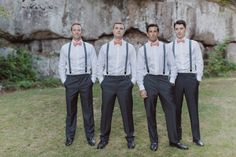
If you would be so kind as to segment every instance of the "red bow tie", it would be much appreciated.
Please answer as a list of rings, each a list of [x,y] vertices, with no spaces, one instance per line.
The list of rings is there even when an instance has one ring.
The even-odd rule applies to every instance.
[[[153,46],[159,46],[159,42],[157,41],[155,42],[151,42],[150,46],[151,44],[151,48]]]
[[[186,41],[183,39],[178,39],[177,42],[177,44],[182,42],[183,43]]]
[[[121,47],[122,43],[122,40],[114,40],[114,45],[120,45]]]
[[[82,40],[76,41],[74,39],[73,44],[75,46],[79,45],[79,46],[83,43],[80,41]]]

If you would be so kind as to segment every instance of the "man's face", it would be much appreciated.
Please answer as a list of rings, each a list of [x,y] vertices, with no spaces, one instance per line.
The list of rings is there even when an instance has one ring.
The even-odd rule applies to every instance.
[[[125,30],[125,29],[123,24],[115,24],[113,30],[113,34],[115,38],[119,38],[119,39],[123,38],[123,37]]]
[[[180,39],[184,38],[185,36],[186,29],[183,24],[177,24],[176,23],[175,28],[176,37]]]
[[[79,25],[74,25],[72,28],[71,32],[72,34],[73,39],[75,40],[79,40],[81,37],[81,26]]]
[[[159,33],[157,27],[149,27],[148,30],[147,35],[149,40],[153,42],[155,42],[157,40]]]

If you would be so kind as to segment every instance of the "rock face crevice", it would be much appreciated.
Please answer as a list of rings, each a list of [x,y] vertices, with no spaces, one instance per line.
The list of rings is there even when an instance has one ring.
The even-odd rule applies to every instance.
[[[56,0],[19,0],[15,1],[9,0],[1,0],[0,4],[6,12],[7,17],[0,15],[0,50],[4,47],[4,52],[18,47],[24,47],[32,53],[40,56],[42,60],[36,61],[38,69],[43,76],[52,75],[57,76],[57,63],[60,49],[63,44],[70,41],[71,36],[70,29],[72,23],[79,22],[83,28],[83,39],[94,45],[98,54],[101,45],[112,39],[112,29],[114,22],[123,21],[126,28],[125,39],[135,45],[136,50],[147,41],[146,34],[146,25],[152,23],[157,23],[160,28],[160,32],[159,37],[161,41],[169,42],[175,38],[173,30],[173,24],[178,19],[184,19],[187,23],[188,37],[198,41],[204,51],[204,57],[209,49],[225,39],[230,38],[229,45],[227,49],[227,56],[230,56],[230,59],[236,62],[236,10],[235,1],[226,6],[221,6],[213,0],[147,0]]]

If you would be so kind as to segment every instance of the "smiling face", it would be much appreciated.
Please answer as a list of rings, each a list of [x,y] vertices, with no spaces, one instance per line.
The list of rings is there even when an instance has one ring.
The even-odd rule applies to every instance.
[[[177,38],[179,39],[183,39],[185,36],[186,31],[186,27],[182,24],[176,24],[174,30],[175,28],[175,33]]]
[[[113,34],[115,39],[122,39],[125,31],[125,27],[124,24],[120,23],[115,23],[117,24],[114,24],[113,30]]]
[[[158,38],[159,32],[157,27],[156,26],[152,26],[148,28],[147,35],[148,39],[152,42],[155,42]]]
[[[72,25],[71,29],[72,37],[74,40],[80,40],[81,38],[82,30],[81,29],[81,25],[77,24],[73,24],[75,25]]]

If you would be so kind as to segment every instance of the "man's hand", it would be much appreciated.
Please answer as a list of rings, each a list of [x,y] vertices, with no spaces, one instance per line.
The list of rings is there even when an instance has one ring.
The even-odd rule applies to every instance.
[[[145,99],[146,98],[148,97],[147,94],[146,90],[141,90],[140,93],[141,98]]]

